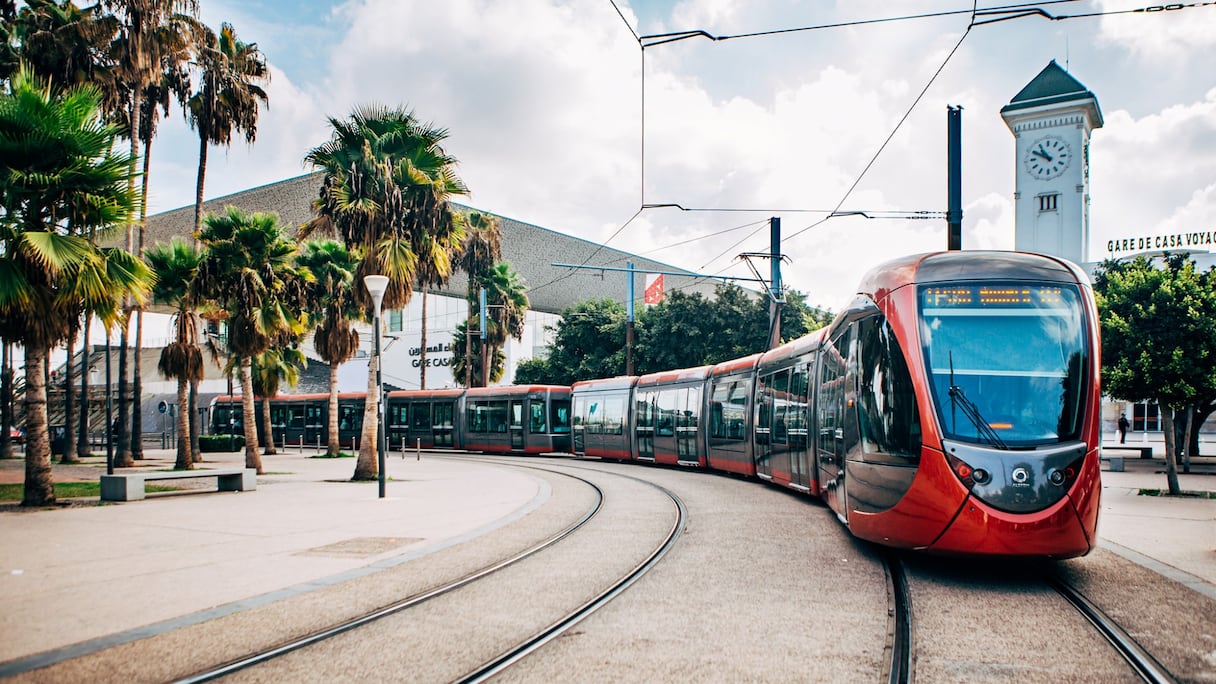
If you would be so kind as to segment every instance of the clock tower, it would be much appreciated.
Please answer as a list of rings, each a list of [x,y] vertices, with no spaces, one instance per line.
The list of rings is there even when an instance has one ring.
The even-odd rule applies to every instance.
[[[1089,146],[1091,131],[1104,125],[1096,97],[1053,60],[1001,110],[1001,116],[1016,138],[1015,237],[1015,250],[1059,256],[1080,264],[1088,261],[1089,225]]]

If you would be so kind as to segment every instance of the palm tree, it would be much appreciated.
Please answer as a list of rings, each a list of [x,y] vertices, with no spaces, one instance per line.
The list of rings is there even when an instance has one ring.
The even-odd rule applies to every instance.
[[[242,393],[246,457],[246,466],[262,472],[256,428],[252,379],[252,359],[274,346],[292,340],[306,328],[305,306],[311,274],[294,264],[297,246],[286,237],[277,215],[257,212],[249,214],[230,206],[224,214],[206,216],[198,239],[205,245],[207,252],[191,289],[191,296],[200,301],[209,300],[226,315],[227,351],[239,368]]]
[[[428,305],[427,290],[443,286],[450,279],[452,268],[452,258],[462,249],[462,243],[454,243],[450,240],[439,240],[429,234],[424,234],[419,241],[420,246],[415,278],[417,287],[422,296],[421,309],[420,370],[420,389],[426,389],[428,330]],[[465,219],[464,214],[454,213],[453,220],[463,227]]]
[[[403,308],[410,300],[420,258],[431,259],[437,272],[450,273],[450,248],[463,239],[462,227],[448,206],[452,196],[468,193],[455,171],[456,160],[445,153],[440,144],[447,136],[446,131],[418,122],[412,113],[400,108],[367,107],[357,109],[348,120],[329,119],[334,130],[329,141],[309,151],[305,161],[324,171],[322,186],[313,207],[316,217],[302,228],[302,237],[315,232],[338,235],[346,245],[360,247],[364,256],[355,274],[358,283],[367,275],[386,275],[390,281],[382,303],[385,310]],[[369,386],[360,451],[353,480],[377,479],[377,432],[379,401],[375,380],[379,360],[373,357],[369,365]],[[355,304],[372,319],[372,299],[363,286],[352,288]]]
[[[118,129],[101,122],[100,92],[92,86],[75,87],[61,94],[36,80],[26,68],[14,75],[8,91],[0,96],[0,202],[4,209],[0,222],[0,329],[5,339],[21,341],[25,349],[27,454],[23,505],[42,505],[54,502],[43,366],[51,348],[66,338],[72,313],[83,309],[95,311],[107,326],[117,321],[119,302],[129,295],[143,300],[154,278],[143,263],[124,250],[98,248],[95,240],[107,229],[130,219],[139,203],[129,184],[131,157],[111,151]]]
[[[179,238],[174,238],[169,245],[158,245],[147,251],[145,257],[158,279],[152,294],[153,300],[173,307],[174,340],[162,350],[157,368],[163,377],[175,379],[177,383],[177,404],[176,427],[178,436],[175,469],[193,469],[193,460],[188,437],[192,415],[188,408],[188,383],[204,378],[203,352],[196,342],[199,321],[194,309],[190,289],[203,258],[202,252]]]
[[[485,276],[483,284],[487,291],[488,317],[487,343],[496,353],[502,350],[508,338],[521,340],[529,301],[526,293],[527,288],[521,276],[510,268],[507,262],[499,262]]]
[[[141,196],[147,198],[150,175],[151,149],[161,112],[167,117],[172,101],[185,102],[190,90],[189,75],[185,67],[190,49],[201,26],[190,17],[178,16],[157,29],[162,36],[161,71],[159,79],[147,85],[140,101],[141,110],[139,135],[144,147]],[[133,394],[131,448],[133,458],[142,459],[142,384],[142,364],[137,362],[134,366],[132,388]],[[143,307],[136,311],[136,333],[134,356],[136,360],[142,359]],[[144,255],[147,202],[141,206],[136,254]],[[179,409],[185,409],[184,405],[179,404]]]
[[[219,35],[205,28],[196,46],[194,62],[200,73],[201,82],[198,91],[191,95],[187,104],[189,124],[199,133],[200,145],[196,190],[195,217],[195,233],[201,229],[202,209],[208,150],[210,144],[230,146],[235,133],[243,133],[247,143],[253,143],[256,137],[259,103],[268,104],[268,95],[260,85],[269,81],[270,74],[265,58],[255,43],[244,43],[238,39],[232,24],[222,23]]]
[[[467,300],[470,304],[465,328],[466,332],[474,328],[476,313],[473,303],[479,301],[478,293],[485,275],[501,257],[501,232],[498,220],[494,215],[477,211],[469,211],[466,220],[466,238],[461,250],[457,266],[467,274]],[[464,375],[464,383],[466,387],[472,387],[473,365],[465,362],[461,370],[452,369],[456,376]],[[471,336],[464,334],[465,359],[472,359]]]
[[[195,27],[198,8],[197,0],[101,0],[100,5],[114,14],[120,28],[110,50],[115,62],[114,68],[125,111],[126,135],[130,142],[132,164],[131,185],[134,192],[135,166],[140,158],[145,107],[144,101],[152,84],[160,82],[166,64],[182,58],[183,42],[189,43]],[[128,373],[127,369],[130,350],[128,338],[132,308],[128,301],[120,329],[118,388],[118,461],[125,466],[133,464],[129,429],[132,424],[129,414]],[[141,255],[144,239],[143,211],[127,226],[126,245],[128,250]],[[136,354],[140,351],[142,333],[137,319]],[[141,206],[146,206],[146,191],[140,194]],[[139,368],[137,355],[135,367],[138,378]],[[138,407],[140,398],[136,396],[133,403]]]
[[[340,453],[338,399],[338,374],[340,365],[354,357],[359,347],[359,335],[351,323],[361,317],[361,312],[354,304],[352,294],[354,274],[361,256],[358,251],[350,251],[343,244],[333,240],[305,241],[298,263],[313,273],[315,279],[310,299],[319,321],[314,333],[313,344],[318,356],[329,365],[328,437],[327,454],[334,457]]]

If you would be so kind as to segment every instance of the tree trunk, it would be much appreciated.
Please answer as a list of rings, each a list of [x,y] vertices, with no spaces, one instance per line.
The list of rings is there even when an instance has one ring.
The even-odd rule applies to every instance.
[[[80,463],[76,450],[76,429],[74,370],[74,342],[78,330],[72,329],[69,334],[66,346],[66,352],[67,360],[65,365],[64,388],[64,449],[60,463]]]
[[[373,353],[369,360],[369,375],[364,414],[361,429],[361,442],[355,470],[352,480],[373,480],[378,478],[378,458],[377,422],[379,395],[376,379],[379,358]]]
[[[1168,490],[1170,495],[1175,496],[1180,495],[1180,488],[1178,478],[1175,440],[1173,439],[1174,429],[1173,409],[1167,406],[1162,402],[1158,402],[1162,408],[1161,415],[1165,448],[1165,460]]]
[[[465,388],[472,388],[472,320],[470,316],[466,322],[465,335],[465,358],[464,362],[465,370]]]
[[[190,429],[190,412],[188,406],[189,383],[184,379],[177,379],[177,403],[178,409],[176,417],[177,444],[174,470],[188,470],[193,469],[193,460],[190,450],[190,442],[188,437]]]
[[[133,367],[132,393],[133,397],[132,406],[131,449],[133,459],[140,460],[144,459],[142,432],[142,375],[141,371],[142,343],[142,322],[143,312],[141,308],[135,311],[135,345],[132,356],[134,360]]]
[[[189,390],[188,407],[191,417],[188,430],[188,442],[192,461],[198,463],[203,461],[199,444],[200,425],[196,417],[198,414],[197,406],[198,386],[198,381],[191,380],[189,384]]]
[[[242,391],[242,403],[244,427],[246,462],[246,467],[255,469],[258,474],[263,474],[263,470],[258,447],[257,425],[255,412],[251,373],[251,357],[244,356],[240,358],[240,380]]]
[[[421,293],[421,340],[420,355],[419,359],[420,363],[420,382],[419,389],[426,390],[427,356],[427,339],[428,325],[427,316],[428,308],[427,295],[425,289]]]
[[[329,405],[327,415],[327,455],[334,457],[340,453],[338,382],[338,364],[331,364],[329,368]]]
[[[133,458],[139,460],[144,459],[142,429],[142,369],[143,311],[142,307],[135,312],[136,329],[134,353],[133,382],[132,430],[131,445]],[[144,255],[145,228],[147,217],[147,203],[152,140],[150,136],[143,149],[143,166],[140,214],[135,255],[142,260]]]
[[[117,441],[115,460],[115,467],[133,467],[134,463],[130,449],[129,432],[130,424],[129,390],[127,381],[129,352],[128,345],[128,329],[130,310],[124,314],[124,320],[121,324],[118,371],[118,411],[116,437]]]
[[[206,136],[200,135],[200,143],[199,162],[196,185],[196,196],[194,226],[194,233],[196,237],[201,229],[202,208],[204,200],[204,190],[205,178],[208,150],[208,145],[206,140]]]
[[[13,449],[10,431],[14,424],[13,401],[13,374],[11,366],[11,344],[5,340],[0,343],[2,347],[0,354],[0,431],[0,458],[13,458]]]
[[[271,403],[271,398],[268,396],[263,396],[262,400],[263,418],[263,423],[265,427],[265,434],[266,442],[263,448],[263,455],[273,455],[277,454],[275,443],[274,428],[272,420]]]
[[[51,452],[48,427],[47,398],[44,371],[47,349],[26,347],[25,352],[25,416],[26,440],[24,492],[22,506],[41,506],[55,503],[51,462]]]
[[[80,405],[78,431],[77,454],[80,459],[90,455],[89,432],[89,412],[90,408],[89,393],[90,386],[89,379],[91,343],[90,338],[92,314],[88,312],[85,317],[81,367],[80,394]]]
[[[1193,419],[1194,410],[1192,406],[1187,406],[1185,410],[1185,421],[1183,429],[1184,433],[1182,443],[1182,473],[1190,474],[1191,452],[1189,446],[1191,436],[1194,422]]]

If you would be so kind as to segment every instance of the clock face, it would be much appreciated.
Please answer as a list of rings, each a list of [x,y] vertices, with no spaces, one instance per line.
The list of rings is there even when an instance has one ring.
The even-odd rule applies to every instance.
[[[1027,170],[1031,176],[1040,179],[1051,179],[1059,176],[1068,168],[1071,162],[1072,155],[1069,145],[1058,137],[1050,136],[1040,139],[1032,144],[1026,153],[1024,161]]]

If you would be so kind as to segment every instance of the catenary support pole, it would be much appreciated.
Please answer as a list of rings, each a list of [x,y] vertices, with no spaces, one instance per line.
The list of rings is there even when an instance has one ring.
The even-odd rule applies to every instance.
[[[946,215],[948,226],[948,250],[961,250],[961,226],[963,214],[961,203],[961,124],[962,106],[948,106],[948,206]]]

